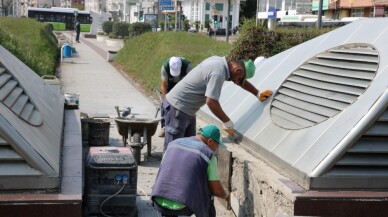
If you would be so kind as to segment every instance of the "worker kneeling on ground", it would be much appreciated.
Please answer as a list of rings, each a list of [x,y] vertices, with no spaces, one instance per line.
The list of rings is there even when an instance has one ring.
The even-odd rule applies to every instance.
[[[154,208],[164,216],[171,217],[181,215],[185,215],[189,216],[193,214],[202,217],[216,217],[215,209],[213,204],[212,195],[223,198],[229,202],[230,194],[224,190],[220,182],[217,165],[217,160],[215,153],[220,146],[225,147],[221,140],[221,134],[219,129],[214,125],[207,125],[199,130],[195,136],[177,139],[171,142],[165,152],[157,176],[152,193],[152,199]]]

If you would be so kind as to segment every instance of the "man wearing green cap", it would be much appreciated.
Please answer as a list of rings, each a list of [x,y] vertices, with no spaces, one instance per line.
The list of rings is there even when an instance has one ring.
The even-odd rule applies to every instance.
[[[177,139],[171,142],[165,152],[152,191],[151,197],[154,208],[164,216],[172,217],[180,215],[188,216],[192,215],[204,217],[215,217],[216,215],[214,206],[211,199],[212,195],[229,201],[230,197],[230,193],[224,190],[220,182],[217,165],[217,160],[215,153],[220,146],[224,148],[226,146],[222,143],[220,130],[214,125],[205,125],[195,136]]]
[[[196,120],[195,113],[206,103],[213,114],[223,122],[223,127],[231,136],[234,132],[234,124],[223,110],[219,102],[221,91],[224,81],[230,81],[254,95],[262,102],[272,95],[272,90],[264,90],[260,92],[246,79],[253,78],[255,71],[254,63],[250,60],[246,61],[229,60],[225,57],[213,56],[206,59],[196,67],[187,75],[166,95],[165,112],[165,134],[164,149],[166,149],[168,144],[175,139],[195,135],[196,125]]]

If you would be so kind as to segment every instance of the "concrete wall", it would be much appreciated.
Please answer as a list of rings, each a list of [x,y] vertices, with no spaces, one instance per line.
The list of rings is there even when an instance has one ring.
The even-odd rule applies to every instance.
[[[252,151],[243,144],[238,145],[231,142],[226,138],[222,139],[227,146],[227,150],[232,153],[232,174],[230,178],[231,192],[231,208],[237,217],[249,217],[253,216],[268,217],[286,216],[294,214],[294,204],[297,196],[307,192],[284,174],[280,174],[278,169],[276,170],[263,161],[257,153]],[[201,117],[197,117],[197,128],[209,124],[217,124],[206,122]],[[220,177],[223,183],[227,183],[230,177],[223,177],[224,172],[220,170]],[[223,161],[223,158],[219,158],[219,165],[223,165],[229,163]]]
[[[294,211],[294,204],[296,196],[301,193],[305,192],[304,189],[299,186],[294,182],[281,174],[280,174],[258,158],[258,156],[253,156],[248,150],[244,150],[243,145],[237,145],[229,143],[228,150],[232,152],[233,160],[231,183],[231,188],[233,193],[232,208],[235,213],[238,217],[260,216],[273,217],[280,215],[293,215]]]

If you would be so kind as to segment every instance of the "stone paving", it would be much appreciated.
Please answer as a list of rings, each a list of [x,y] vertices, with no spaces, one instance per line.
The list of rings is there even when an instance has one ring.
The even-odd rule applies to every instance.
[[[126,106],[132,107],[132,115],[142,118],[154,119],[159,103],[156,96],[150,97],[144,94],[140,87],[136,83],[130,82],[129,78],[110,64],[107,60],[108,50],[118,51],[121,46],[107,46],[106,41],[99,41],[93,38],[84,38],[81,34],[81,43],[73,43],[76,51],[72,57],[63,59],[60,69],[57,74],[61,81],[62,93],[80,93],[80,104],[79,108],[82,113],[97,117],[106,117],[110,119],[109,138],[109,144],[112,146],[122,146],[122,139],[118,132],[116,124],[114,120],[117,116],[115,106],[122,108]],[[144,217],[161,216],[151,207],[149,196],[159,167],[162,154],[163,138],[158,137],[160,129],[160,124],[154,136],[152,136],[152,156],[148,157],[146,146],[141,151],[141,162],[138,168],[138,177],[137,205],[139,217]],[[235,216],[229,211],[227,211],[216,199],[217,216]],[[70,39],[76,35],[69,32],[63,32]]]

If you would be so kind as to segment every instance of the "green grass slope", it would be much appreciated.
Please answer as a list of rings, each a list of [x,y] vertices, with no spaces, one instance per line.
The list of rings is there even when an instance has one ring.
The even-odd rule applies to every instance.
[[[0,17],[0,44],[19,59],[27,65],[40,76],[45,75],[53,75],[55,72],[59,50],[57,47],[55,36],[52,32],[52,26],[46,23],[42,23],[32,19],[26,18],[16,18]]]
[[[205,35],[182,32],[150,32],[139,36],[132,38],[126,42],[124,47],[117,54],[115,58],[115,64],[148,91],[155,89],[160,89],[161,76],[160,71],[163,61],[172,56],[179,56],[188,59],[192,62],[193,68],[206,58],[214,55],[223,56],[227,56],[232,47],[232,45],[225,42],[216,41]]]

